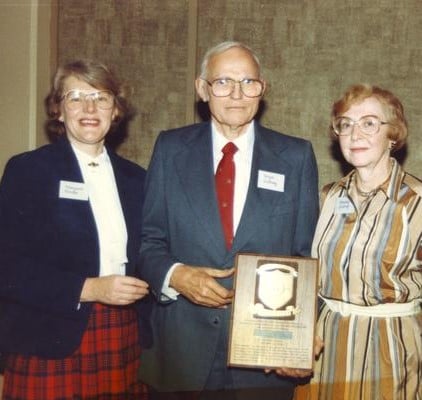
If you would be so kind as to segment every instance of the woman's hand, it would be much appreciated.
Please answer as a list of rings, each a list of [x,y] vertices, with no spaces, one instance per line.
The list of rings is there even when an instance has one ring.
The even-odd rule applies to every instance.
[[[309,369],[287,368],[277,368],[271,369],[267,368],[264,373],[269,373],[273,371],[278,375],[283,376],[287,376],[295,378],[304,378],[312,375],[313,370]],[[319,358],[318,357],[322,351],[324,346],[324,343],[321,338],[322,337],[316,336],[314,340],[314,354],[315,358]]]
[[[108,276],[91,278],[86,279],[82,289],[80,300],[82,302],[98,302],[110,305],[128,305],[146,296],[149,292],[147,283],[134,277],[115,275]]]

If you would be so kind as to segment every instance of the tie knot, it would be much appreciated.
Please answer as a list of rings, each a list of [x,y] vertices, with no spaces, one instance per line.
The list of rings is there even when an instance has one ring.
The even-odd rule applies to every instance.
[[[232,142],[228,142],[222,149],[223,154],[226,155],[233,155],[238,149],[236,145]]]

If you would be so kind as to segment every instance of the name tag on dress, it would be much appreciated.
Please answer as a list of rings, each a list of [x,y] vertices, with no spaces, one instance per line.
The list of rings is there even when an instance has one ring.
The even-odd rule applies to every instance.
[[[60,181],[59,194],[59,198],[70,199],[77,200],[88,201],[88,192],[85,184],[80,182],[65,181]]]
[[[285,178],[284,174],[281,174],[262,170],[258,170],[258,188],[260,188],[280,192],[284,192],[284,186]]]
[[[335,213],[338,214],[350,214],[355,212],[355,210],[354,206],[348,197],[339,197],[336,201],[335,209]]]

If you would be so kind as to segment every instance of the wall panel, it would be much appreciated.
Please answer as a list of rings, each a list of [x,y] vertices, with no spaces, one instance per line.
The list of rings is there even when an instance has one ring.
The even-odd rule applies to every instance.
[[[115,65],[134,90],[134,101],[138,114],[130,126],[128,140],[120,147],[120,152],[146,166],[156,137],[160,130],[193,122],[189,107],[195,107],[190,85],[196,75],[192,66],[192,54],[196,59],[197,68],[205,49],[223,40],[240,40],[252,46],[260,56],[270,88],[266,95],[262,122],[273,129],[307,138],[313,142],[318,160],[321,184],[338,178],[341,174],[340,166],[331,153],[328,128],[331,104],[351,84],[357,82],[370,82],[388,88],[397,94],[404,103],[410,126],[410,137],[405,166],[414,174],[421,176],[422,167],[421,136],[418,129],[422,124],[422,4],[419,0],[394,1],[390,0],[342,0],[206,0],[60,0],[59,15],[59,61],[82,56],[96,57]]]
[[[410,125],[410,137],[406,167],[416,175],[422,176],[422,152],[418,151],[422,143],[422,138],[418,131],[422,123],[422,57],[422,2],[416,1],[397,2],[386,0],[361,1],[347,0],[340,2],[336,0],[269,0],[255,1],[215,0],[211,2],[199,0],[198,13],[199,17],[198,44],[201,55],[207,47],[227,38],[246,42],[258,51],[264,68],[264,75],[271,85],[265,98],[266,105],[262,120],[264,124],[277,130],[310,139],[314,145],[318,160],[321,184],[338,178],[341,174],[339,163],[333,160],[328,133],[329,117],[332,104],[351,83],[366,82],[377,84],[393,91],[403,101]]]
[[[125,81],[132,92],[132,101],[137,111],[135,118],[131,121],[127,138],[119,148],[119,152],[142,165],[147,167],[155,138],[159,131],[166,128],[185,124],[186,104],[194,101],[186,99],[186,93],[188,49],[186,45],[188,41],[188,2],[184,0],[141,1],[137,0],[59,0],[59,63],[78,58],[90,58],[97,59],[113,67]]]

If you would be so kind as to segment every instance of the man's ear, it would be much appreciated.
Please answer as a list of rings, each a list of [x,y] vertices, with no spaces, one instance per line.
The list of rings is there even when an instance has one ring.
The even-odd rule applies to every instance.
[[[195,81],[195,85],[196,91],[199,97],[200,97],[203,102],[207,102],[209,101],[209,97],[207,85],[208,85],[206,81],[200,78],[197,78]]]
[[[266,91],[267,87],[267,82],[265,80],[261,80],[261,81],[263,85],[263,89],[261,97],[263,97]]]

